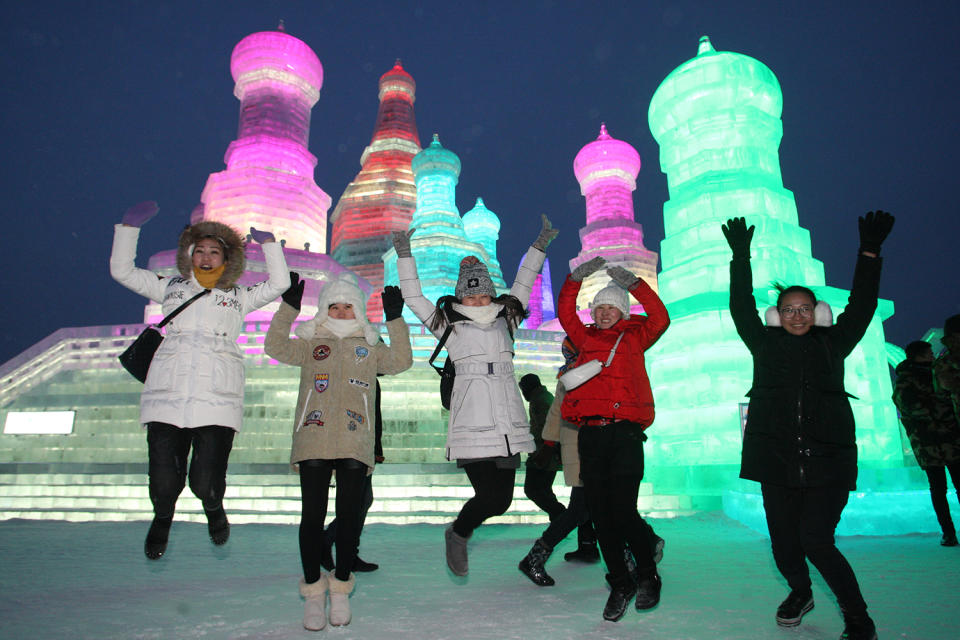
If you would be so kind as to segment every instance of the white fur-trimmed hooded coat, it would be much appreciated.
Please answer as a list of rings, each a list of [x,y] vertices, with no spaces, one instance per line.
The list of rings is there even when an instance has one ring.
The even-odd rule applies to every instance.
[[[165,327],[166,335],[151,364],[141,397],[140,423],[161,422],[184,428],[213,425],[226,426],[238,431],[241,427],[245,378],[242,353],[236,342],[246,315],[274,300],[289,287],[289,275],[280,244],[275,242],[263,245],[269,280],[250,286],[237,286],[236,282],[243,273],[245,264],[242,238],[233,229],[221,223],[206,220],[188,228],[181,234],[177,258],[180,276],[166,277],[134,266],[139,228],[116,224],[110,266],[112,277],[123,286],[162,305],[162,312],[166,316],[203,289],[193,276],[190,249],[202,237],[214,235],[226,245],[224,273],[213,290],[193,303]]]

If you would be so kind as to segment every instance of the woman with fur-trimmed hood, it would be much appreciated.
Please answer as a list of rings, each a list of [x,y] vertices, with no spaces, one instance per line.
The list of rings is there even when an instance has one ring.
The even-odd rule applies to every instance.
[[[144,547],[147,558],[158,559],[164,554],[177,499],[189,474],[190,488],[204,506],[212,542],[221,546],[229,538],[229,524],[221,502],[225,491],[227,463],[234,436],[242,424],[244,381],[243,355],[236,342],[246,315],[276,299],[289,286],[290,280],[282,250],[271,233],[250,228],[253,239],[262,244],[269,280],[250,286],[237,286],[245,266],[243,239],[234,229],[216,221],[203,221],[186,228],[180,235],[177,256],[178,276],[164,276],[134,266],[140,227],[159,211],[155,202],[144,202],[129,208],[116,228],[110,264],[112,278],[124,286],[160,304],[165,317],[195,296],[203,293],[166,326],[166,336],[153,358],[141,396],[140,421],[147,429],[150,495],[155,514]],[[192,447],[193,453],[188,467],[187,457]]]

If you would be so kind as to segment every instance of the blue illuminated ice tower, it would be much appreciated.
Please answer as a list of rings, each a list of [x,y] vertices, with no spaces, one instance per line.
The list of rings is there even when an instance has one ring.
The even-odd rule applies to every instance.
[[[772,281],[807,285],[839,315],[847,301],[848,291],[825,286],[823,263],[812,257],[809,232],[800,226],[794,195],[783,187],[778,151],[782,133],[782,94],[776,77],[763,63],[742,54],[715,51],[708,38],[703,37],[696,56],[670,73],[653,95],[648,114],[650,128],[660,147],[660,165],[668,180],[669,199],[664,205],[665,238],[661,245],[662,270],[659,277],[659,293],[671,314],[671,327],[649,353],[648,364],[658,414],[650,454],[662,468],[672,465],[684,476],[674,480],[689,485],[735,482],[736,473],[720,472],[712,465],[738,465],[741,446],[741,409],[746,406],[753,368],[749,354],[737,335],[728,310],[730,251],[719,228],[729,217],[742,216],[757,229],[752,244],[753,285],[761,314],[776,301]],[[861,465],[897,465],[902,460],[896,414],[890,399],[891,389],[886,362],[882,320],[892,314],[892,303],[883,300],[861,344],[846,361],[846,389],[858,398],[852,401],[857,427]],[[837,223],[854,225],[856,211]],[[854,262],[856,247],[851,246],[848,260]]]

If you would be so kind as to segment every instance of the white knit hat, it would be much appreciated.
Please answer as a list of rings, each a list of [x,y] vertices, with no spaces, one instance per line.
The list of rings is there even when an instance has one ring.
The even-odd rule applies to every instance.
[[[455,290],[455,296],[461,300],[466,296],[473,295],[488,295],[492,298],[497,296],[487,266],[475,256],[468,256],[461,260],[458,280]]]
[[[589,306],[591,310],[591,315],[596,323],[595,308],[604,304],[613,306],[621,311],[623,318],[629,318],[630,314],[630,305],[628,291],[616,284],[612,282],[597,293]]]
[[[352,305],[355,316],[363,332],[365,339],[369,345],[374,346],[379,340],[379,333],[368,321],[365,311],[365,303],[366,297],[359,285],[359,281],[356,275],[348,270],[334,276],[323,285],[319,295],[317,313],[314,319],[300,324],[295,331],[296,335],[304,339],[312,339],[315,335],[317,327],[327,321],[329,308],[332,304],[341,303],[347,303]]]

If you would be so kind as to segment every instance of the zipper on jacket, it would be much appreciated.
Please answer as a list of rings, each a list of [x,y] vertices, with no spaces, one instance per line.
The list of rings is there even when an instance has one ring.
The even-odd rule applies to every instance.
[[[308,392],[308,396],[304,399],[304,406],[299,420],[296,427],[295,432],[299,431],[303,425],[304,419],[309,406],[309,400],[314,390],[312,387]]]
[[[804,380],[803,373],[801,369],[801,375],[797,401],[797,411],[796,415],[797,423],[797,438],[798,466],[801,487],[805,484],[805,471],[803,462],[802,439],[803,398]]]

